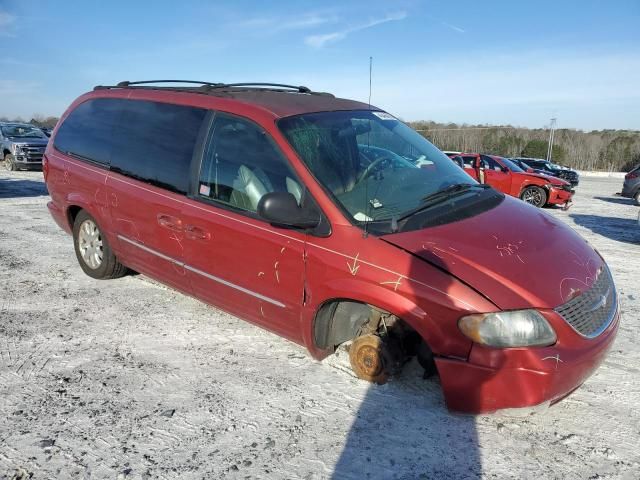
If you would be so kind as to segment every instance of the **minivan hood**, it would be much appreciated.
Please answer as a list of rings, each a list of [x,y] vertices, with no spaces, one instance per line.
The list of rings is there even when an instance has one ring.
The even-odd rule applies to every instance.
[[[489,211],[460,221],[414,231],[384,235],[382,239],[448,272],[481,293],[501,309],[540,308],[554,308],[566,302],[591,286],[595,280],[604,262],[594,249],[572,229],[549,215],[519,200],[507,196],[501,204]]]

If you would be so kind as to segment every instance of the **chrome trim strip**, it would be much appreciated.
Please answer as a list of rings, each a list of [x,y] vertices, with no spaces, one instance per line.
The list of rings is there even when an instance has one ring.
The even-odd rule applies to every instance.
[[[185,265],[184,268],[195,273],[217,282],[240,291],[247,294],[255,297],[259,299],[270,303],[282,308],[286,308],[284,304],[278,301],[265,296],[253,291],[247,289],[210,274],[197,269],[188,265]]]
[[[137,247],[149,253],[157,256],[165,260],[173,263],[179,266],[185,266],[184,263],[177,260],[171,257],[165,255],[142,244],[138,242],[118,234],[117,238]]]
[[[282,308],[287,307],[282,302],[275,300],[256,292],[250,290],[238,285],[200,270],[163,254],[140,243],[118,234],[117,238],[124,241],[145,251],[184,268],[192,272],[205,277],[218,283],[237,290],[254,297]]]

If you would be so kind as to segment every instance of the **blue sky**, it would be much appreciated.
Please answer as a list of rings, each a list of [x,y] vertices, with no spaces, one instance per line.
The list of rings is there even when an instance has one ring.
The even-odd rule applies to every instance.
[[[74,98],[98,84],[107,84],[126,79],[179,78],[215,81],[268,81],[299,84],[366,101],[368,94],[368,56],[374,56],[372,103],[404,119],[543,127],[555,115],[560,127],[587,129],[617,128],[640,129],[640,0],[585,1],[420,1],[416,0],[348,2],[344,1],[184,1],[126,2],[0,0],[0,116],[60,115]]]

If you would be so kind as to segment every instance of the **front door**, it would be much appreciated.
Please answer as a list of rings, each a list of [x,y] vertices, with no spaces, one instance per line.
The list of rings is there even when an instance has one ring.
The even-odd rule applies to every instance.
[[[509,170],[502,166],[493,158],[487,155],[482,155],[480,161],[482,170],[484,170],[485,183],[497,190],[507,194],[511,194],[511,183],[512,179]]]
[[[257,216],[256,209],[261,196],[270,191],[283,191],[291,193],[299,200],[301,193],[300,183],[296,178],[283,155],[266,132],[256,124],[244,118],[223,114],[217,114],[206,142],[195,191],[183,209],[185,241],[185,266],[192,290],[197,297],[241,317],[248,319],[295,341],[301,341],[300,318],[304,292],[304,260],[305,234],[296,230],[275,228]]]

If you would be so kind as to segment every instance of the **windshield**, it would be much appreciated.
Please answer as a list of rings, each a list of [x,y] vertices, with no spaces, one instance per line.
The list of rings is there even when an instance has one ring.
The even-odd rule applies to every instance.
[[[475,181],[432,144],[416,132],[387,113],[366,110],[314,113],[285,118],[277,122],[286,138],[320,183],[331,192],[342,208],[357,222],[379,221],[402,217],[420,207],[426,197],[454,185],[478,185]]]
[[[502,160],[501,158],[503,164],[507,166],[511,171],[521,173],[526,172],[521,167],[511,160],[503,157]]]
[[[41,130],[36,127],[29,125],[7,125],[0,128],[5,136],[15,138],[47,138]]]

